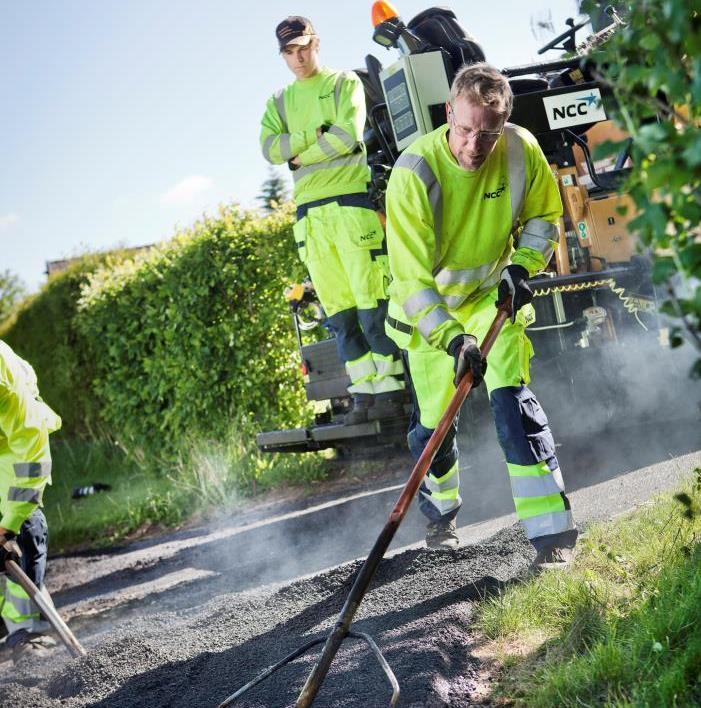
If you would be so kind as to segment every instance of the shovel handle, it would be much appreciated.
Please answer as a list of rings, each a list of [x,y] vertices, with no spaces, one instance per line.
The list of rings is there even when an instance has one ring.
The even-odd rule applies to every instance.
[[[6,571],[27,593],[56,631],[71,655],[75,657],[86,656],[86,651],[60,616],[52,604],[32,581],[15,561],[5,560]]]

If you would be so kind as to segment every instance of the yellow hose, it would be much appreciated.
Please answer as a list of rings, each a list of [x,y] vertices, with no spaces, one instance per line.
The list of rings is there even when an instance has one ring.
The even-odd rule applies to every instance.
[[[641,310],[636,303],[636,297],[625,295],[625,289],[617,284],[613,278],[609,278],[604,280],[588,281],[567,285],[558,286],[541,289],[540,285],[535,286],[534,291],[534,295],[539,297],[561,292],[573,292],[582,291],[595,288],[604,285],[608,286],[611,290],[622,302],[625,310],[632,314],[643,329],[648,330],[646,326],[640,319],[638,314]]]

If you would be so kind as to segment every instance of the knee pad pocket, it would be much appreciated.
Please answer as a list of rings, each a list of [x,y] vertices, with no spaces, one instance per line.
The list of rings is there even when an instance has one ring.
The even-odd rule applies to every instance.
[[[490,399],[499,441],[506,456],[507,462],[525,466],[555,457],[554,443],[547,418],[535,396],[525,385],[520,387],[505,387],[493,390],[490,395]]]
[[[451,469],[458,459],[458,449],[456,439],[456,432],[457,426],[454,424],[448,432],[443,442],[438,450],[430,467],[430,470],[434,476],[441,477]],[[410,430],[407,436],[407,440],[410,451],[413,457],[418,460],[431,436],[434,431],[423,426],[417,423]]]

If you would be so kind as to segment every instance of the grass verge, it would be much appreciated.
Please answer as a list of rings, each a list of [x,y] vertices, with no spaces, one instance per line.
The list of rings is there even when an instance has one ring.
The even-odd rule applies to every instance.
[[[481,605],[478,627],[492,642],[491,652],[503,668],[493,695],[494,701],[523,706],[701,706],[701,469],[695,470],[696,482],[680,495],[663,497],[622,519],[589,528],[570,572],[552,571],[511,588]]]
[[[87,441],[52,439],[53,483],[44,493],[44,508],[49,524],[51,553],[70,549],[107,546],[142,534],[156,526],[176,526],[194,517],[218,510],[242,508],[253,497],[276,487],[287,485],[304,485],[324,479],[326,472],[323,457],[318,454],[296,455],[263,455],[245,441],[253,438],[233,430],[228,439],[222,442],[188,441],[178,458],[165,461],[146,455],[142,450],[126,448],[107,439]],[[97,483],[108,484],[112,489],[77,499],[72,498],[73,489]]]

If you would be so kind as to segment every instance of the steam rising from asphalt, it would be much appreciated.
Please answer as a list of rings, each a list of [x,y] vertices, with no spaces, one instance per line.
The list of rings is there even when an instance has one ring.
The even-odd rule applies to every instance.
[[[102,557],[85,566],[91,581],[80,584],[81,563],[72,563],[75,588],[60,593],[64,607],[95,595],[101,577],[104,583],[103,595],[128,594],[135,584],[155,587],[163,576],[182,582],[152,595],[151,609],[180,611],[198,606],[220,595],[242,591],[258,597],[265,585],[286,583],[294,578],[318,572],[367,555],[412,468],[412,459],[375,453],[386,475],[376,481],[364,474],[367,461],[347,466],[346,482],[358,473],[358,488],[341,497],[331,489],[327,497],[240,511],[202,527],[180,531],[164,542],[153,538],[133,545],[127,552]],[[661,349],[651,338],[633,337],[606,349],[582,350],[546,363],[534,361],[532,386],[549,417],[566,486],[570,492],[700,448],[699,424],[700,385],[687,377],[696,353],[688,346],[675,350]],[[475,391],[462,411],[459,436],[463,506],[458,517],[458,526],[487,523],[513,513],[513,503],[502,452],[498,445],[484,386]],[[426,522],[413,504],[392,545],[393,550],[423,541]],[[121,605],[104,616],[105,624],[153,611],[140,602]],[[537,353],[538,340],[532,335]]]
[[[701,386],[687,377],[696,354],[690,346],[672,350],[660,347],[652,334],[631,335],[608,347],[577,350],[547,363],[547,367],[534,359],[532,386],[549,417],[568,491],[581,488],[701,447],[701,437],[693,432],[698,427]],[[342,562],[364,557],[384,524],[414,463],[408,456],[392,462],[391,453],[379,452],[374,458],[392,469],[391,477],[362,491],[360,498],[351,496],[316,505],[301,523],[299,510],[265,522],[207,546],[207,568],[237,574],[236,586],[227,590],[251,588],[316,572]],[[459,433],[461,488],[464,504],[458,518],[458,526],[481,522],[514,512],[503,454],[499,448],[484,388],[480,386],[463,409]],[[422,541],[425,521],[414,506],[395,538],[393,549]],[[354,466],[351,462],[345,472],[352,479]],[[538,340],[535,332],[531,337],[538,353]],[[367,466],[367,460],[355,464]]]
[[[567,483],[569,465],[589,465],[588,475],[592,483],[693,450],[701,448],[700,420],[701,382],[690,379],[689,374],[698,353],[688,344],[676,349],[659,346],[653,334],[629,332],[616,343],[605,347],[585,349],[564,357],[555,370],[539,370],[532,385],[548,415],[562,457],[569,458],[568,466],[562,465]],[[532,335],[536,352],[538,348],[537,335]],[[586,486],[584,479],[576,486]]]

